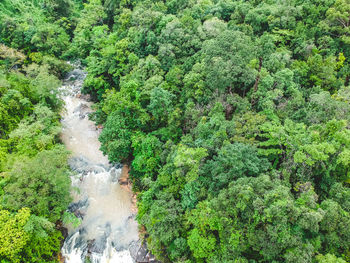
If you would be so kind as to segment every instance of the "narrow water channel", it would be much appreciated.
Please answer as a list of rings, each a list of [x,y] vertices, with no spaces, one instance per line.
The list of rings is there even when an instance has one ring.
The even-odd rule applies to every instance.
[[[61,136],[63,142],[72,153],[69,163],[74,173],[72,177],[72,190],[73,202],[68,209],[82,220],[78,228],[68,227],[68,235],[62,248],[61,252],[66,263],[95,262],[109,262],[124,263],[133,262],[129,249],[138,239],[137,224],[134,219],[134,215],[132,210],[131,193],[119,186],[118,179],[121,174],[121,168],[111,165],[99,149],[100,145],[98,138],[99,132],[92,121],[88,120],[88,115],[91,111],[91,104],[80,93],[86,73],[77,66],[67,77],[62,87],[62,92],[65,105],[62,122],[63,128]]]

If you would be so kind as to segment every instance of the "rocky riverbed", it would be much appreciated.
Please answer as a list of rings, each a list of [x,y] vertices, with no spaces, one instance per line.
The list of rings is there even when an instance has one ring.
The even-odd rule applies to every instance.
[[[71,263],[87,262],[113,262],[117,263],[140,262],[155,262],[154,257],[148,252],[146,244],[142,244],[138,235],[138,226],[135,220],[136,212],[136,198],[130,189],[131,185],[128,179],[127,166],[122,169],[122,165],[112,165],[99,149],[100,145],[98,138],[101,128],[95,126],[93,122],[88,119],[89,115],[92,111],[89,97],[80,93],[86,74],[81,68],[76,67],[67,77],[61,89],[65,103],[65,110],[62,114],[62,120],[63,130],[61,136],[63,142],[72,153],[69,163],[72,170],[72,191],[73,201],[68,208],[69,212],[75,215],[81,222],[77,228],[67,224],[67,235],[61,251],[63,262]]]

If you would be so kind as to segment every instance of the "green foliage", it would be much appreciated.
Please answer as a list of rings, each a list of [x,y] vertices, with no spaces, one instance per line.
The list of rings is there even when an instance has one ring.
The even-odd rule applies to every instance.
[[[23,208],[15,213],[11,213],[7,210],[0,210],[0,220],[1,224],[0,229],[0,242],[1,246],[0,251],[0,259],[4,262],[54,262],[54,256],[53,252],[59,251],[62,238],[62,236],[60,232],[54,229],[54,224],[50,222],[45,218],[31,215],[29,208]]]
[[[268,175],[254,178],[242,178],[232,182],[228,188],[221,191],[217,197],[199,204],[189,217],[190,223],[194,225],[194,229],[190,232],[188,243],[196,258],[207,258],[211,261],[223,262],[244,255],[249,259],[268,261],[280,260],[286,262],[310,262],[318,238],[313,234],[318,232],[318,224],[322,220],[324,212],[317,208],[315,196],[312,191],[301,194],[299,198],[295,200],[291,195],[288,188],[275,181],[271,180]],[[290,257],[290,253],[295,256],[298,250],[297,257]]]
[[[227,143],[218,151],[218,155],[213,157],[213,159],[207,162],[203,167],[202,175],[209,177],[210,183],[208,187],[210,190],[215,192],[227,187],[229,183],[243,177],[257,176],[262,173],[267,171],[270,165],[267,160],[259,157],[255,148],[251,146],[239,143],[231,144]]]
[[[100,40],[96,34],[96,38],[93,31],[95,26],[100,26],[102,22],[102,19],[106,17],[106,15],[101,4],[101,0],[91,0],[84,4],[84,9],[82,10],[80,15],[81,17],[78,22],[74,31],[74,36],[71,47],[69,51],[73,55],[77,56],[81,58],[85,58],[93,48],[94,40]]]
[[[1,9],[0,16],[0,32],[1,42],[16,49],[23,49],[29,52],[41,52],[55,56],[61,57],[69,46],[70,36],[72,25],[71,21],[73,14],[73,10],[77,4],[69,0],[57,2],[46,0],[36,1],[38,0],[32,0],[24,2],[20,0],[11,1],[7,0],[0,4]]]
[[[132,130],[129,123],[116,112],[114,112],[108,116],[107,120],[106,125],[103,130],[99,139],[102,144],[101,149],[104,154],[108,154],[110,160],[116,162],[120,162],[127,161],[131,153],[131,144]]]
[[[7,259],[13,262],[20,262],[21,259],[19,255],[21,251],[26,245],[29,240],[30,236],[24,229],[24,228],[30,217],[30,210],[27,208],[23,208],[15,214],[11,214],[8,210],[0,210],[0,259]]]
[[[57,146],[59,127],[57,112],[62,105],[57,96],[58,78],[70,69],[57,58],[81,58],[88,72],[83,90],[98,102],[94,119],[104,127],[100,137],[102,151],[109,156],[110,162],[125,162],[130,165],[133,188],[138,194],[138,221],[146,229],[145,237],[152,252],[165,262],[341,262],[349,260],[350,166],[350,97],[349,0],[285,1],[111,1],[92,0],[83,2],[66,0],[54,1],[46,0],[22,2],[5,0],[0,5],[0,41],[7,46],[0,45],[0,165],[1,172],[0,191],[3,208],[10,211],[8,217],[14,217],[25,205],[32,210],[25,233],[35,236],[33,257],[19,241],[19,249],[28,261],[50,260],[48,250],[57,251],[59,237],[50,228],[43,216],[52,222],[58,219],[67,202],[68,177],[64,151]],[[22,260],[17,253],[6,254],[6,260]],[[40,161],[51,163],[44,168],[39,166]],[[28,52],[28,57],[10,47]],[[54,177],[60,178],[60,183],[54,184]],[[42,197],[33,199],[38,191]]]
[[[45,106],[39,104],[35,106],[32,115],[26,118],[22,119],[17,128],[13,131],[9,135],[15,143],[15,148],[17,153],[21,154],[33,156],[39,152],[45,150],[52,149],[57,141],[60,130],[57,113],[53,112],[46,106]]]
[[[81,223],[81,219],[77,217],[72,213],[67,211],[65,211],[62,217],[62,221],[65,225],[69,225],[70,224],[75,228],[77,228]]]
[[[69,194],[70,182],[67,161],[68,154],[61,146],[57,146],[51,150],[46,150],[39,152],[34,158],[20,157],[13,165],[10,171],[6,172],[4,179],[6,180],[5,193],[3,197],[3,206],[8,209],[18,210],[22,207],[26,207],[30,208],[32,212],[39,216],[47,217],[50,221],[55,222],[60,218],[61,213],[68,205],[70,201]]]
[[[158,138],[152,135],[145,135],[140,133],[136,133],[136,135],[132,137],[132,146],[134,150],[134,154],[135,158],[132,162],[132,166],[131,174],[134,179],[134,188],[147,186],[147,180],[153,179],[159,167],[160,161],[161,147],[162,145]],[[142,184],[138,183],[141,178]]]
[[[328,254],[324,255],[317,255],[316,258],[317,262],[322,263],[344,263],[347,261],[345,261],[341,258],[337,258],[337,257],[331,254]]]
[[[335,33],[340,39],[342,41],[347,44],[349,44],[350,42],[350,29],[349,20],[350,8],[349,6],[350,2],[347,0],[337,0],[331,8],[327,11],[326,15],[326,19],[324,22],[323,26],[331,33]]]
[[[332,200],[326,200],[322,202],[320,207],[325,211],[324,217],[320,225],[320,231],[324,232],[323,239],[323,246],[325,247],[325,251],[329,251],[331,253],[337,254],[337,251],[342,251],[343,253],[349,251],[349,247],[350,233],[347,226],[350,221],[350,216],[349,212],[343,210],[341,206],[336,202]]]
[[[31,236],[30,242],[25,248],[23,252],[25,255],[25,262],[57,262],[58,254],[60,250],[63,238],[61,232],[57,230],[55,230],[48,233],[48,237],[43,239],[35,236]]]
[[[204,61],[205,66],[204,71],[206,75],[206,81],[208,88],[213,90],[217,89],[223,91],[229,89],[238,93],[245,93],[248,86],[252,85],[255,75],[253,70],[247,66],[254,57],[256,49],[249,36],[246,36],[243,32],[228,30],[220,34],[217,38],[207,41],[204,45],[202,51],[204,55]]]
[[[0,180],[0,262],[56,262],[63,236],[55,227],[55,225],[70,201],[69,193],[70,185],[69,172],[67,164],[68,153],[59,142],[60,125],[58,112],[62,105],[58,89],[62,82],[56,77],[61,77],[70,69],[69,65],[54,57],[37,52],[31,53],[29,58],[15,49],[0,44]],[[28,9],[24,8],[20,12],[27,12],[36,6],[29,4]],[[23,7],[20,2],[15,1],[11,3],[18,8]],[[55,43],[48,42],[46,42],[54,47]],[[0,14],[0,20],[4,18]],[[5,2],[1,6],[9,3]],[[39,41],[36,46],[40,46]]]
[[[267,156],[276,163],[281,164],[285,169],[296,173],[295,177],[290,179],[295,183],[300,180],[304,182],[309,181],[313,181],[316,187],[316,191],[322,196],[329,191],[329,186],[338,181],[347,181],[349,176],[348,169],[349,165],[348,158],[349,147],[348,136],[349,131],[346,127],[348,121],[342,120],[331,120],[322,124],[312,125],[308,127],[301,123],[295,123],[287,119],[283,126],[276,124],[266,123],[261,127],[264,132],[261,136],[267,139],[260,143],[260,153]]]
[[[145,236],[153,253],[166,262],[310,262],[347,259],[349,254],[347,229],[349,206],[350,159],[349,138],[350,105],[349,84],[349,6],[348,0],[300,1],[224,1],[89,1],[82,12],[75,31],[71,51],[85,60],[88,73],[84,88],[98,103],[95,120],[104,127],[100,137],[102,151],[114,162],[126,162],[130,165],[134,191],[138,193],[138,220],[146,230]]]
[[[180,204],[171,194],[167,193],[160,193],[156,201],[152,202],[152,203],[147,212],[140,220],[144,225],[147,225],[147,229],[150,236],[148,240],[149,246],[154,252],[157,256],[161,256],[163,247],[167,248],[168,252],[172,249],[176,249],[176,241],[180,238],[180,234],[183,230],[177,227],[181,224],[181,214],[183,210]]]

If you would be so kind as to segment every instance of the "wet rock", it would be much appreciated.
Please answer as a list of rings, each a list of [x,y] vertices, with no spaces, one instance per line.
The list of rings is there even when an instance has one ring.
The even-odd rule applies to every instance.
[[[79,157],[74,157],[69,159],[68,161],[69,167],[70,165],[71,170],[75,171],[79,173],[83,173],[81,172],[85,171],[86,167],[88,167],[89,163],[87,159],[81,156]]]
[[[81,200],[77,202],[73,203],[72,203],[68,206],[68,210],[71,212],[73,212],[77,210],[88,206],[88,198],[83,199],[85,200]]]
[[[129,229],[130,227],[130,225],[135,224],[135,222],[136,214],[132,214],[130,215],[125,219],[124,224],[124,229]],[[121,232],[123,231],[122,229]]]
[[[117,182],[118,180],[119,175],[116,168],[112,167],[109,172],[111,176],[111,181],[113,182]]]
[[[137,214],[133,214],[129,216],[128,215],[127,221],[134,219],[135,219],[136,215]]]
[[[86,213],[81,211],[82,210],[78,210],[74,212],[74,215],[78,218],[83,219]]]
[[[123,251],[128,249],[128,245],[123,244],[119,243],[114,243],[113,241],[112,245],[116,250],[117,251]]]
[[[104,168],[106,172],[107,171],[110,171],[114,166],[110,164],[97,164],[100,166]]]
[[[66,239],[68,235],[68,229],[64,226],[62,221],[58,221],[56,224],[56,229],[57,229],[62,233],[63,239]],[[62,243],[61,244],[62,246]]]
[[[121,172],[121,176],[119,177],[118,181],[121,186],[128,186],[129,184],[129,170],[128,166],[124,165]]]
[[[88,94],[80,94],[80,98],[86,101],[91,101],[91,96]]]
[[[82,113],[80,113],[79,116],[80,119],[84,119],[86,116],[86,114]]]
[[[68,74],[67,75],[65,79],[65,82],[75,82],[83,80],[87,74],[86,72],[85,72],[81,70],[83,69],[77,68],[75,69]]]
[[[102,173],[106,172],[106,170],[104,166],[98,165],[90,165],[88,166],[84,168],[83,169],[83,173],[85,174],[92,173],[99,174],[97,173]]]
[[[128,185],[128,178],[119,178],[118,181],[119,184],[122,185]]]
[[[90,253],[103,254],[104,250],[106,249],[107,243],[107,239],[111,232],[111,226],[108,222],[101,230],[105,233],[97,239],[95,239],[89,242],[89,247],[88,252]]]
[[[119,169],[121,169],[123,166],[123,164],[116,164],[115,163],[114,168]]]
[[[155,256],[151,254],[147,247],[146,241],[142,243],[139,239],[137,242],[134,242],[130,245],[129,250],[130,254],[135,262],[138,263],[151,263],[149,262],[156,263],[161,263],[160,261],[156,260]]]
[[[62,234],[64,240],[68,235],[68,229],[64,227],[62,227],[61,226],[60,231]]]
[[[77,201],[79,202],[71,203],[68,207],[68,211],[72,213],[74,213],[75,216],[82,219],[84,218],[86,211],[87,208],[89,204],[88,202],[88,198],[86,198],[83,200]]]
[[[68,162],[69,165],[71,169],[72,170],[81,174],[86,175],[89,173],[93,173],[97,174],[98,173],[102,173],[106,172],[109,168],[101,164],[94,165],[90,164],[90,162],[85,157],[81,156],[79,157],[74,157],[69,159]]]
[[[137,254],[139,250],[142,245],[141,241],[139,240],[135,242],[132,242],[129,247],[129,251],[131,256],[134,260],[136,260]]]
[[[92,114],[92,112],[89,106],[85,104],[84,105],[83,103],[79,105],[74,111],[74,113],[79,113],[79,118],[81,119],[85,119],[83,118],[89,117],[90,114]],[[77,97],[79,95],[78,93]]]
[[[109,223],[108,222],[105,226],[104,232],[107,238],[111,233],[111,224]]]
[[[91,253],[102,254],[106,247],[106,239],[108,239],[104,236],[103,236],[97,240],[93,240],[90,242],[88,252]]]
[[[86,252],[83,253],[86,254],[87,251],[87,244],[85,241],[85,237],[86,231],[84,228],[82,228],[68,236],[65,241],[64,245],[62,249],[62,250],[67,253],[64,254],[70,253],[75,249],[79,249],[82,251],[86,251]]]
[[[91,111],[88,105],[84,103],[81,103],[78,107],[74,109],[73,113],[79,113],[79,117],[81,115],[85,115],[90,111],[91,113]]]

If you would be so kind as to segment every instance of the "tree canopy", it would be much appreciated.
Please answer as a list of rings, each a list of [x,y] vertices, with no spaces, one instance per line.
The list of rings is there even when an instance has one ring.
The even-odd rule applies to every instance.
[[[134,191],[138,193],[138,221],[146,229],[145,237],[153,253],[165,262],[327,262],[349,261],[349,236],[345,226],[349,219],[349,115],[349,64],[350,50],[348,44],[349,2],[341,0],[313,1],[219,1],[88,1],[78,21],[79,29],[74,32],[71,52],[86,62],[89,75],[84,85],[84,91],[92,95],[97,104],[94,120],[105,127],[100,137],[102,151],[114,162],[126,162],[130,164]],[[88,48],[82,49],[81,43],[90,43]]]
[[[61,244],[63,237],[59,227],[62,216],[70,201],[70,173],[67,163],[68,153],[60,143],[59,134],[61,129],[59,113],[62,109],[63,103],[59,97],[60,80],[72,67],[62,60],[70,44],[70,35],[75,26],[74,15],[78,10],[79,3],[68,0],[58,1],[45,0],[22,1],[1,1],[0,6],[0,261],[5,263],[10,262],[57,262]]]
[[[51,227],[69,201],[65,194],[68,186],[67,178],[66,153],[58,144],[60,102],[56,97],[59,80],[69,68],[61,59],[80,59],[88,73],[83,89],[95,101],[96,112],[90,117],[104,128],[100,135],[101,149],[113,163],[127,163],[131,166],[130,175],[137,198],[138,212],[137,219],[143,230],[143,236],[153,254],[164,262],[321,262],[350,262],[350,138],[350,0],[293,0],[287,1],[265,0],[260,1],[222,0],[149,0],[139,1],[91,0],[85,1],[59,0],[4,1],[0,4],[0,201],[0,221],[5,222],[10,235],[0,238],[0,258],[18,263],[33,256],[53,260],[44,254],[29,254],[27,247],[29,238],[38,246],[50,237],[53,251],[59,236]],[[33,192],[43,193],[42,198],[34,198]],[[36,169],[40,162],[51,164]],[[11,248],[14,239],[18,247]]]

